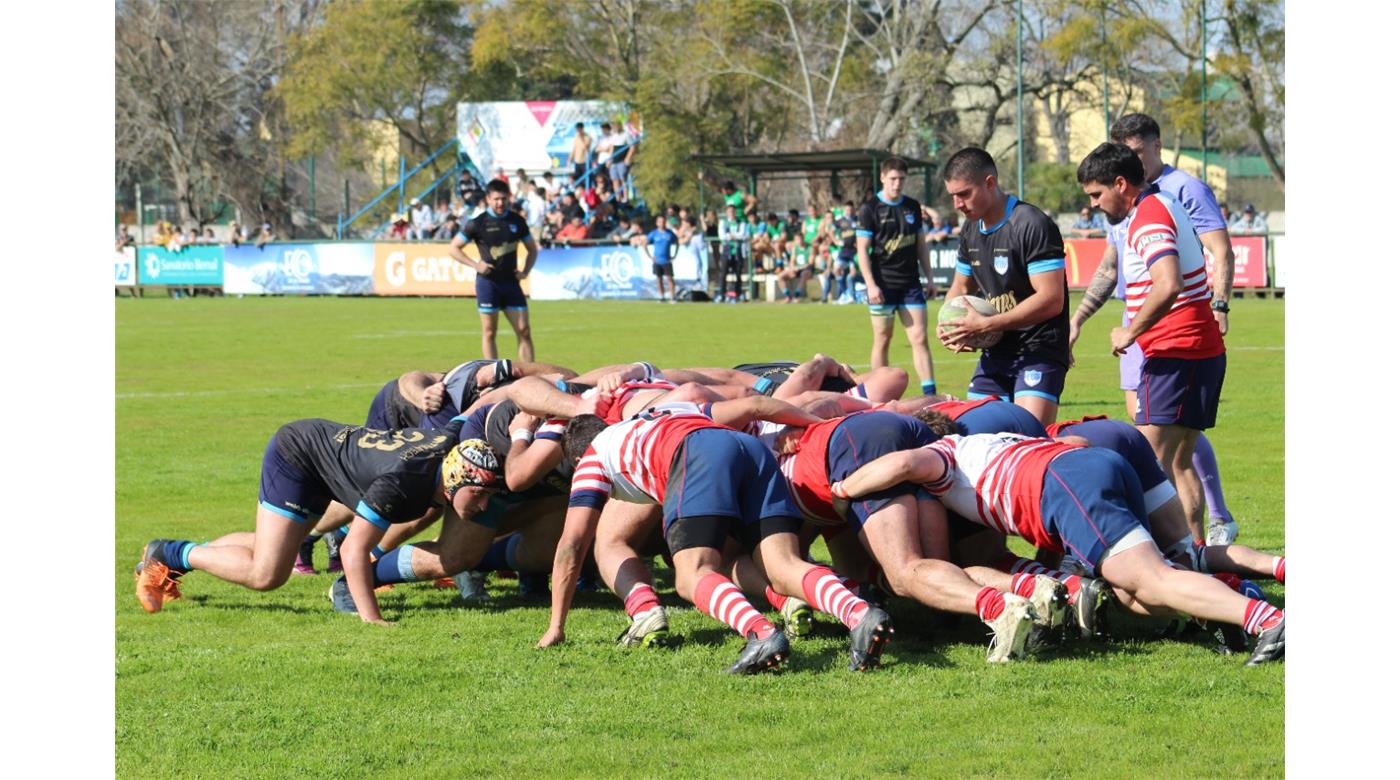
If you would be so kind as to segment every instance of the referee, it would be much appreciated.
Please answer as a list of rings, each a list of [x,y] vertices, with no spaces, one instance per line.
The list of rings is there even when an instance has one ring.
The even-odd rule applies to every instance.
[[[955,273],[947,298],[978,292],[998,311],[994,316],[983,316],[969,308],[966,317],[947,323],[950,328],[937,334],[944,345],[957,352],[973,350],[961,342],[974,334],[1002,332],[1002,339],[983,352],[968,389],[969,399],[998,396],[1029,410],[1046,426],[1055,421],[1070,361],[1068,295],[1063,241],[1057,225],[1040,209],[1000,190],[995,163],[985,150],[968,147],[951,156],[942,175],[954,205],[966,218],[959,236],[959,251]]]

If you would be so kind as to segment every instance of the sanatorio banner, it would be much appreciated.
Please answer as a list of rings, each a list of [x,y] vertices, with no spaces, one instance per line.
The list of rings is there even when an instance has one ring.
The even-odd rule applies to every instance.
[[[195,245],[173,252],[159,246],[148,245],[137,248],[138,261],[137,278],[142,285],[217,286],[223,282],[223,248],[218,246]]]

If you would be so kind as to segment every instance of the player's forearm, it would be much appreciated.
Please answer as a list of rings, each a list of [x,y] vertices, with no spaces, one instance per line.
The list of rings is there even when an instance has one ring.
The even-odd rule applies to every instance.
[[[1227,232],[1223,230],[1217,230],[1204,234],[1201,238],[1202,244],[1210,253],[1213,259],[1213,300],[1229,301],[1232,295],[1235,260],[1232,247]]]
[[[348,588],[355,603],[357,612],[363,621],[372,622],[383,620],[374,592],[372,565],[370,561],[370,553],[373,547],[383,537],[383,532],[358,517],[352,524],[351,531],[342,546],[342,560],[344,564]],[[365,526],[379,533],[369,533],[364,531]]]
[[[1095,314],[1112,295],[1117,282],[1117,262],[1116,249],[1109,243],[1091,282],[1073,316],[1073,322],[1077,325],[1081,325]]]
[[[548,382],[537,377],[524,377],[505,388],[507,397],[514,402],[524,411],[542,418],[571,418],[581,413],[581,399],[559,390]]]
[[[600,514],[599,510],[582,507],[576,507],[568,510],[564,529],[557,547],[552,572],[552,590],[550,628],[562,631],[566,621],[586,554]]]
[[[448,253],[451,258],[457,262],[472,268],[478,271],[480,270],[478,263],[467,256],[463,250],[464,245],[454,242],[448,245]]]
[[[1136,315],[1128,326],[1128,333],[1134,342],[1167,314],[1180,291],[1180,284],[1172,285],[1160,285],[1155,282],[1153,288]]]
[[[892,487],[905,481],[908,468],[906,452],[894,452],[883,456],[861,467],[844,479],[833,483],[834,491],[840,497],[856,498]]]
[[[868,245],[868,240],[864,240],[865,246],[862,239],[857,239],[856,253],[857,263],[863,278],[867,286],[874,286],[874,279],[871,261],[869,256]]]
[[[513,432],[512,447],[506,461],[506,471],[505,476],[508,489],[514,492],[520,492],[528,489],[536,484],[562,460],[562,450],[556,442],[546,440],[528,441],[516,438]]]
[[[412,371],[401,375],[398,381],[398,389],[401,396],[416,408],[425,411],[423,398],[424,392],[427,388],[441,381],[443,375],[419,371]]]

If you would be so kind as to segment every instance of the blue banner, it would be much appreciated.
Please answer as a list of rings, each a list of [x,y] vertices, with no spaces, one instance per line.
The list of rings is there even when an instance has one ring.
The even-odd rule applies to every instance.
[[[530,298],[538,300],[598,299],[658,299],[657,282],[653,272],[653,261],[643,248],[626,245],[611,245],[542,249],[530,276]],[[708,251],[700,240],[689,245],[681,246],[672,261],[677,297],[686,298],[691,290],[705,291],[707,281]]]
[[[179,286],[204,285],[219,286],[223,281],[223,246],[195,245],[186,247],[174,253],[160,246],[148,245],[138,248],[138,276],[141,285],[175,285]]]
[[[254,245],[224,246],[224,290],[226,294],[310,294],[373,295],[374,252],[372,243],[269,243],[260,248]]]

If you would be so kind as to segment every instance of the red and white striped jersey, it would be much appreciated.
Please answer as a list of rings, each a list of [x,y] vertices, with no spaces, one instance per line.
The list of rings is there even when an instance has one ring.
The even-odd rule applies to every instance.
[[[966,435],[950,435],[924,447],[944,460],[945,472],[943,479],[923,485],[950,509],[965,518],[1009,535],[1017,535],[1043,549],[1062,550],[1060,542],[1046,531],[1040,505],[1046,468],[1055,457],[1078,446],[1041,438],[1033,438],[1010,433]]]
[[[667,391],[677,388],[676,384],[662,378],[656,377],[622,383],[612,393],[610,397],[599,411],[599,416],[611,425],[621,422],[623,411],[627,405],[638,393],[657,390]],[[595,387],[584,392],[580,397],[587,398],[595,398],[600,393]]]
[[[1209,306],[1211,294],[1203,250],[1189,215],[1179,202],[1154,187],[1145,191],[1128,216],[1126,255],[1123,259],[1128,320],[1134,319],[1153,289],[1150,268],[1160,260],[1174,254],[1177,258],[1183,286],[1168,312],[1137,339],[1146,356],[1200,359],[1214,357],[1224,352],[1224,344]]]
[[[652,408],[626,421],[611,425],[598,434],[577,465],[572,481],[569,505],[599,508],[611,497],[635,503],[658,504],[664,500],[670,469],[677,449],[688,434],[700,429],[725,427],[714,421],[699,406],[689,403],[671,403]]]

